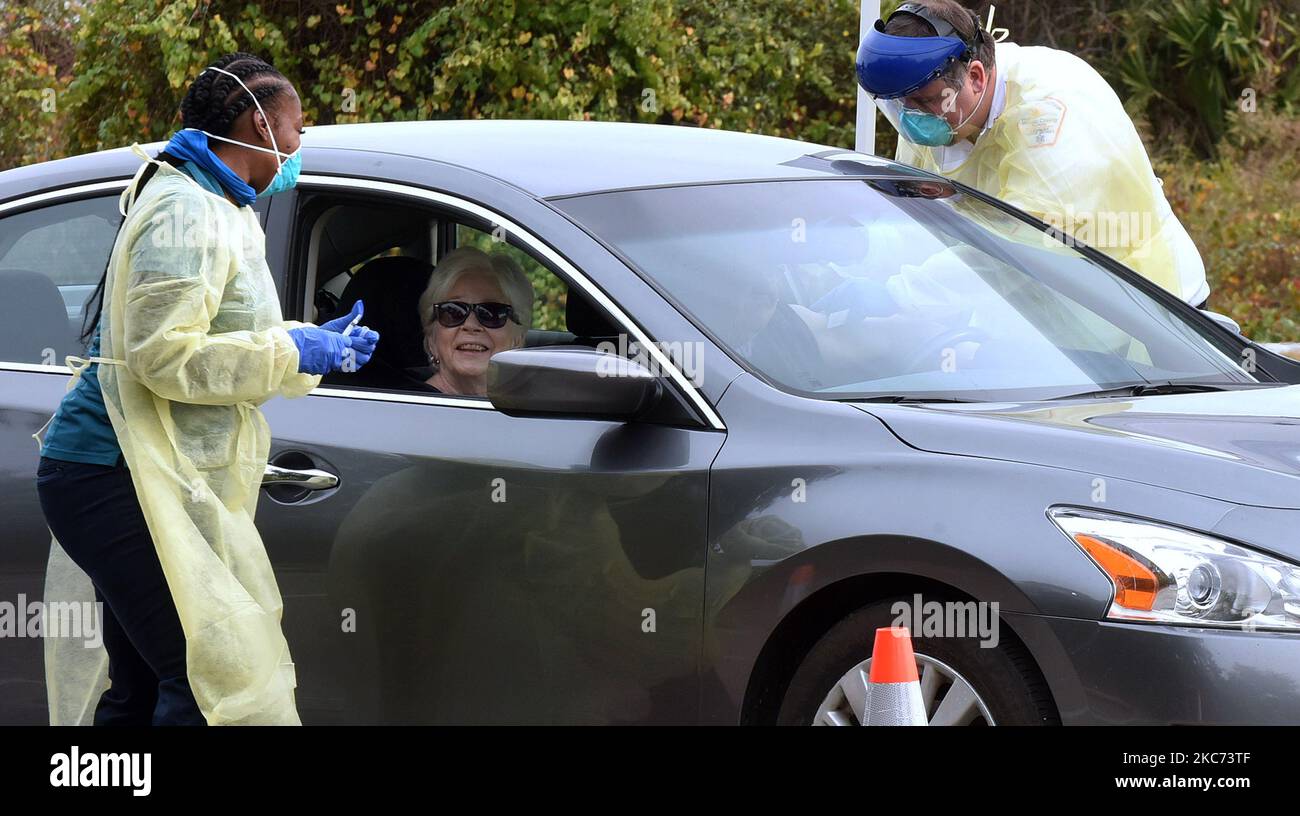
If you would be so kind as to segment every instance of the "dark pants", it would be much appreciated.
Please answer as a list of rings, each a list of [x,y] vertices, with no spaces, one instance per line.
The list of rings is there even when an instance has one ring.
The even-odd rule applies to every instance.
[[[37,473],[37,488],[46,523],[70,558],[90,577],[102,607],[101,630],[109,661],[110,688],[101,696],[94,715],[94,725],[206,725],[186,677],[186,643],[176,609],[127,468],[75,462],[40,457]]]

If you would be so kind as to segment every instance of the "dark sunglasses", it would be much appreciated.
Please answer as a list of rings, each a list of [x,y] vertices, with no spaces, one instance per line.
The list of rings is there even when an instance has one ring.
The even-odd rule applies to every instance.
[[[454,328],[462,325],[468,318],[471,311],[475,314],[480,325],[488,329],[500,329],[509,320],[522,325],[510,304],[495,302],[488,302],[472,304],[461,301],[446,301],[433,304],[437,322],[443,327]]]

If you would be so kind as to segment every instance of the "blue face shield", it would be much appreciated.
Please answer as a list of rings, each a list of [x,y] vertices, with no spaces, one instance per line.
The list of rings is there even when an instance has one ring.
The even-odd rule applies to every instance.
[[[884,22],[877,20],[873,28],[862,41],[857,54],[856,71],[859,84],[873,99],[895,99],[914,93],[940,76],[949,65],[965,57],[969,49],[968,43],[955,36],[915,37],[890,35],[884,32]]]
[[[857,53],[856,68],[858,82],[904,138],[914,144],[932,147],[949,145],[955,140],[956,130],[968,122],[970,115],[954,128],[944,116],[903,106],[901,99],[915,93],[942,75],[953,63],[966,58],[973,46],[960,38],[950,24],[933,16],[926,8],[906,2],[895,13],[917,16],[927,21],[940,36],[926,37],[895,36],[885,32],[885,23],[879,19],[863,40]]]

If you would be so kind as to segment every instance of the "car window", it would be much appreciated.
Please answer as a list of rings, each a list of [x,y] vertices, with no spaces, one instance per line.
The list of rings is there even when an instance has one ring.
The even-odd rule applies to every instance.
[[[431,351],[437,334],[436,317],[430,310],[420,311],[421,300],[443,262],[456,250],[468,247],[508,260],[505,269],[515,268],[519,274],[499,273],[516,282],[513,297],[505,291],[471,299],[474,303],[528,301],[527,312],[518,322],[508,318],[506,328],[520,333],[502,342],[501,348],[519,341],[524,346],[580,345],[592,348],[619,335],[609,317],[580,294],[571,299],[565,277],[515,237],[507,236],[492,224],[460,212],[360,196],[305,192],[300,204],[295,255],[301,268],[298,279],[310,282],[312,317],[318,324],[344,313],[359,297],[365,304],[364,324],[380,333],[380,344],[370,362],[355,372],[339,372],[325,376],[321,384],[340,388],[435,393],[429,385],[434,369]]]
[[[302,318],[315,323],[325,321],[337,310],[339,299],[355,275],[376,259],[386,257],[410,257],[432,263],[438,244],[438,219],[418,208],[366,199],[329,197],[309,197],[299,211],[299,257],[311,296],[307,301],[307,312]]]
[[[66,355],[80,355],[86,350],[78,339],[85,316],[85,305],[105,270],[122,219],[117,210],[117,194],[55,204],[0,217],[0,289],[5,295],[0,301],[0,361],[61,366]]]

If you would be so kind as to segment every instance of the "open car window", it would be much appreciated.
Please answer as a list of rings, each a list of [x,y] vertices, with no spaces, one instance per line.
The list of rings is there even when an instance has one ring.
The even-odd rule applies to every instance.
[[[613,321],[580,292],[571,295],[569,283],[545,261],[489,223],[463,213],[374,196],[308,192],[300,208],[295,255],[301,266],[297,276],[309,286],[308,319],[319,324],[347,312],[358,297],[366,303],[362,323],[380,333],[381,340],[372,359],[355,372],[337,372],[324,376],[322,385],[351,389],[435,393],[428,381],[433,372],[429,351],[433,327],[431,318],[420,311],[420,302],[441,263],[458,248],[467,246],[508,258],[525,276],[531,296],[531,307],[522,341],[524,347],[567,345],[593,348],[618,336]]]

